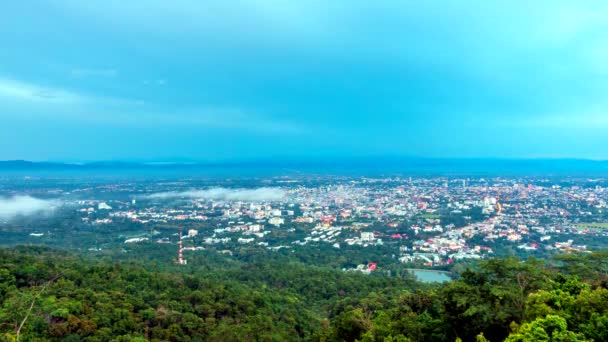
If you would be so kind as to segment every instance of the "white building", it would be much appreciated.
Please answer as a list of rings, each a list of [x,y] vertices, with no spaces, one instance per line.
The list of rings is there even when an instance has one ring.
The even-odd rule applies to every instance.
[[[110,210],[113,208],[104,202],[100,202],[98,205],[98,210]]]
[[[284,219],[279,217],[273,217],[268,220],[268,223],[277,226],[281,226],[279,225],[284,224]]]
[[[364,241],[373,241],[374,239],[374,233],[372,232],[361,232],[361,240]]]

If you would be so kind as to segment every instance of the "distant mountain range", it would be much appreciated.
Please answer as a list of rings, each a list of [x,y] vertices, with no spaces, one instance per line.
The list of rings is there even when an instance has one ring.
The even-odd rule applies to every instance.
[[[308,159],[280,159],[249,161],[217,162],[140,162],[106,161],[79,163],[45,162],[35,162],[22,160],[0,161],[0,171],[22,172],[27,171],[81,171],[96,172],[111,171],[115,172],[144,170],[161,171],[192,171],[226,169],[231,169],[233,174],[238,169],[286,171],[324,173],[357,174],[474,174],[511,175],[515,174],[548,175],[583,175],[608,176],[608,161],[599,161],[583,159],[494,159],[472,158],[468,159],[410,158],[384,157],[386,158],[364,158]]]

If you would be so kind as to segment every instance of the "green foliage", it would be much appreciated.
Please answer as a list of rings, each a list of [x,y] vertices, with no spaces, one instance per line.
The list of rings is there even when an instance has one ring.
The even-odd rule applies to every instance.
[[[482,334],[484,333],[481,333],[476,336],[476,342],[489,342],[489,340],[485,338],[486,337]]]
[[[556,315],[547,315],[546,318],[538,318],[532,322],[523,324],[517,332],[510,334],[508,338],[504,341],[509,342],[564,342],[587,341],[583,336],[572,331],[567,330],[567,323],[564,318]]]
[[[346,312],[345,312],[338,316],[335,321],[335,336],[337,340],[352,341],[359,339],[364,334],[371,329],[372,325],[370,318],[360,309],[356,309]]]
[[[539,260],[496,259],[481,262],[461,271],[458,280],[438,285],[421,285],[408,280],[348,273],[288,261],[270,260],[265,262],[254,256],[247,262],[222,264],[218,259],[216,267],[197,268],[154,264],[148,261],[115,263],[105,260],[85,260],[56,251],[32,247],[0,251],[0,341],[15,341],[17,329],[33,302],[32,310],[20,332],[20,341],[291,341],[297,340],[386,342],[435,341],[608,341],[608,290],[605,285],[606,270],[596,254],[561,257],[547,265]]]
[[[197,270],[174,266],[154,267],[149,263],[116,263],[81,259],[43,248],[34,247],[0,250],[0,273],[3,298],[0,307],[0,341],[13,335],[35,297],[49,280],[56,278],[35,301],[31,314],[21,332],[21,340],[38,340],[135,341],[143,339],[157,341],[199,341],[203,340],[240,341],[256,340],[269,341],[283,341],[311,339],[320,331],[322,322],[339,317],[344,321],[344,335],[348,329],[358,336],[367,331],[371,323],[360,319],[361,309],[354,310],[357,314],[349,318],[347,308],[361,305],[370,311],[390,304],[386,299],[415,284],[408,280],[382,278],[306,266],[298,263],[259,262],[254,261],[208,270]],[[329,338],[337,338],[332,329]],[[371,319],[367,310],[365,320]]]

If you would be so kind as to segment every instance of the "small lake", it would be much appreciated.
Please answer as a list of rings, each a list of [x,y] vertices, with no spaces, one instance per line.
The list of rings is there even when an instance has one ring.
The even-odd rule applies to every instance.
[[[448,272],[442,271],[429,270],[419,269],[409,269],[409,272],[413,273],[414,275],[419,281],[427,283],[436,283],[450,281],[452,280]]]

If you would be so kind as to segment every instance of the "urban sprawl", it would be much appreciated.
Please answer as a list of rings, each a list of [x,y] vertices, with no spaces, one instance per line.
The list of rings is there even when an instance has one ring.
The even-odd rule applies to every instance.
[[[52,191],[64,199],[60,211],[74,211],[82,224],[92,228],[107,225],[132,225],[131,234],[120,235],[120,244],[180,244],[187,260],[188,253],[211,249],[227,254],[246,245],[271,251],[325,247],[335,250],[355,249],[362,251],[368,248],[387,251],[395,262],[427,267],[440,267],[472,259],[481,259],[502,254],[535,255],[589,250],[606,238],[608,190],[604,188],[604,179],[558,180],[535,178],[369,178],[305,179],[278,177],[259,182],[252,186],[231,187],[216,184],[197,187],[186,181],[162,183],[119,183]],[[375,259],[366,264],[344,268],[369,273],[377,268]],[[44,238],[46,231],[29,232],[30,239]],[[108,246],[93,244],[87,248],[92,251],[101,250]],[[92,194],[102,194],[104,199],[86,198]],[[113,199],[112,194],[121,195]]]

